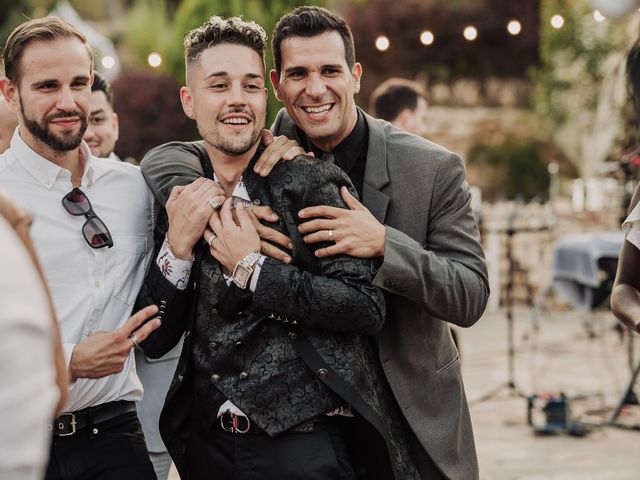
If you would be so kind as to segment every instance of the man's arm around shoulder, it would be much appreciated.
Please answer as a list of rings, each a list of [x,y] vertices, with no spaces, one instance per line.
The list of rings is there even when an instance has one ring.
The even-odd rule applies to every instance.
[[[170,142],[154,148],[145,155],[141,164],[141,169],[146,181],[156,200],[161,205],[165,205],[173,187],[178,185],[183,186],[191,183],[204,175],[201,164],[201,160],[209,160],[203,141],[195,142]]]

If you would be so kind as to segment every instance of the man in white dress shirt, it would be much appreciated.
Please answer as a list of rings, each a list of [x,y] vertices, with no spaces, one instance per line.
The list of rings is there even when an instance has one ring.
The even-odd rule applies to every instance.
[[[156,314],[158,308],[151,306],[130,317],[133,303],[142,281],[151,246],[151,218],[149,193],[138,169],[131,164],[94,158],[82,138],[87,126],[91,91],[93,56],[84,36],[73,26],[57,18],[47,17],[26,22],[12,31],[2,54],[6,76],[0,79],[0,88],[11,110],[18,114],[19,126],[13,136],[9,150],[0,156],[0,182],[16,202],[33,214],[34,220],[32,235],[60,324],[61,335],[71,381],[66,411],[52,422],[53,441],[46,479],[156,479],[135,410],[135,402],[142,398],[142,388],[136,373],[131,349],[161,324],[158,318],[145,322]]]

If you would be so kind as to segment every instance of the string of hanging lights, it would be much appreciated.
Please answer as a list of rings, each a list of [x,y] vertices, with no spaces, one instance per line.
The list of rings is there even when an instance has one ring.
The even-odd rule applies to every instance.
[[[618,10],[613,11],[608,3],[604,8],[594,10],[593,17],[596,22],[602,22],[610,18],[619,18],[620,15]],[[475,25],[466,25],[461,33],[464,39],[470,42],[476,41],[481,33]],[[512,19],[507,22],[505,27],[507,32],[513,36],[517,36],[521,34],[524,28],[521,22],[517,19]],[[425,46],[430,46],[436,43],[436,35],[432,30],[426,29],[420,33],[419,40]],[[391,46],[391,40],[385,35],[381,34],[376,37],[375,42],[376,49],[382,52],[389,50]],[[550,25],[555,29],[559,29],[563,28],[565,24],[565,20],[563,16],[559,14],[554,14],[549,19]],[[623,2],[635,2],[640,6],[640,0],[619,0]],[[603,0],[591,0],[593,4],[600,4]],[[605,0],[604,3],[611,2],[615,3],[615,0]]]

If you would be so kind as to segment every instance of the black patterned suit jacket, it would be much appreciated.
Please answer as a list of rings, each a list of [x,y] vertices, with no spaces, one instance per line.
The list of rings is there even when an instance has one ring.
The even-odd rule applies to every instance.
[[[367,434],[361,445],[363,462],[358,466],[365,478],[418,478],[409,450],[406,426],[382,371],[372,337],[382,328],[384,317],[384,297],[372,284],[372,262],[343,255],[322,259],[313,256],[313,247],[306,245],[298,231],[300,220],[296,213],[304,207],[321,204],[344,207],[338,190],[345,185],[355,192],[346,174],[333,164],[307,157],[299,157],[293,161],[280,163],[266,180],[252,173],[252,164],[247,168],[244,179],[250,198],[256,203],[270,206],[281,217],[276,228],[291,238],[294,246],[291,266],[267,258],[262,266],[255,293],[226,284],[219,266],[202,243],[196,250],[196,260],[187,290],[179,291],[165,279],[156,264],[152,263],[138,300],[138,306],[155,303],[162,307],[162,326],[143,343],[144,350],[151,358],[161,356],[185,336],[184,348],[161,416],[160,428],[163,438],[184,480],[189,478],[188,468],[183,461],[194,414],[203,422],[211,424],[222,398],[231,400],[269,435],[276,435],[299,423],[346,403],[350,404],[364,421],[362,428]],[[142,164],[142,170],[159,204],[164,205],[171,185],[189,183],[199,176],[180,171],[178,177],[168,174],[174,168],[152,151]],[[166,212],[160,209],[155,234],[156,256],[167,230]],[[203,162],[210,161],[201,143],[179,144],[198,155]],[[169,143],[159,149],[176,147]]]

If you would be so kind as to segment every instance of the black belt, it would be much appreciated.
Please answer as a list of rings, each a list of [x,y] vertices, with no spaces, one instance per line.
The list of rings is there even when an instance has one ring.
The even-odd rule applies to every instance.
[[[56,436],[70,436],[83,429],[106,421],[127,413],[136,412],[136,406],[134,402],[130,401],[114,401],[98,405],[99,406],[90,407],[73,412],[66,412],[57,417],[49,426],[49,430]]]
[[[217,426],[222,430],[228,433],[241,434],[263,434],[264,431],[251,423],[248,417],[244,415],[237,415],[227,410],[218,419]],[[322,425],[327,425],[335,422],[335,417],[322,414],[302,422],[288,429],[285,433],[311,433]],[[348,418],[338,415],[339,418]]]

